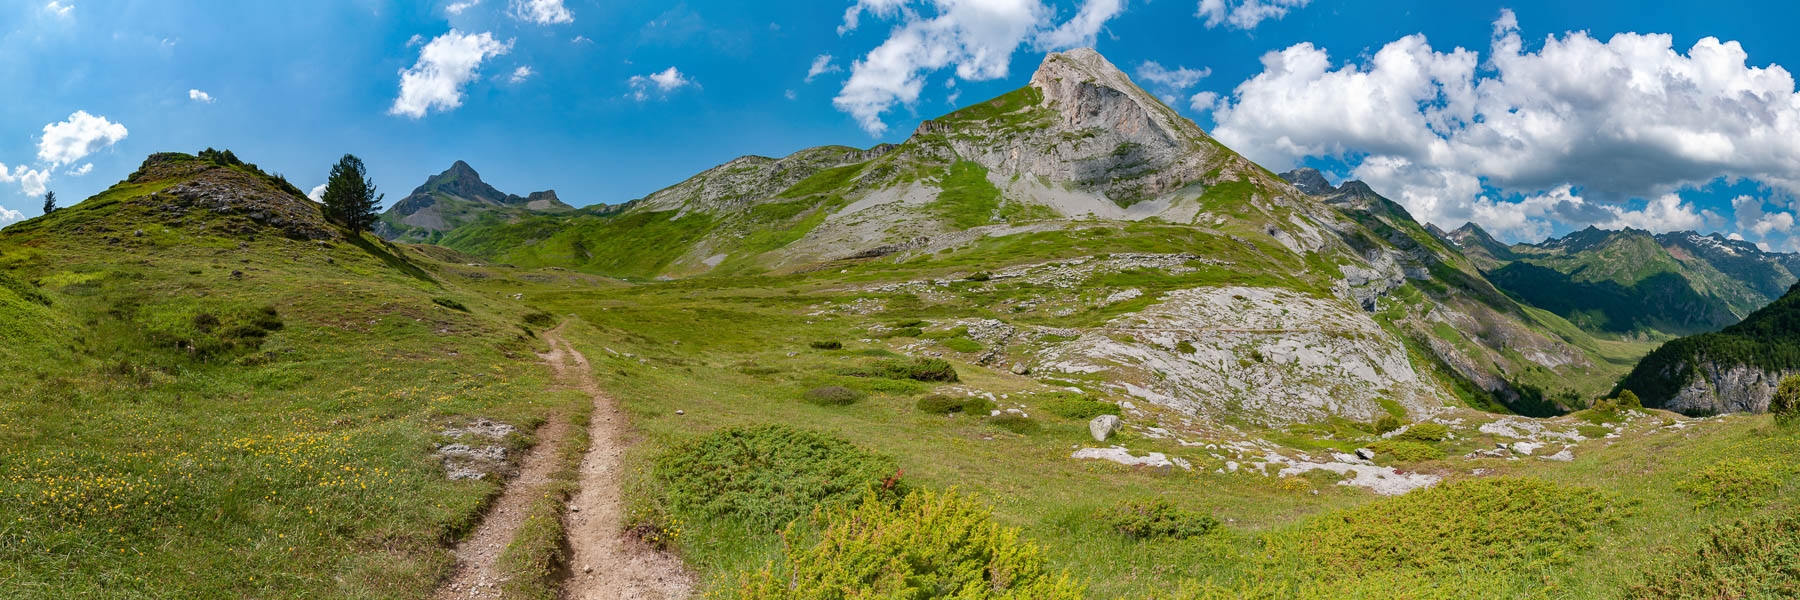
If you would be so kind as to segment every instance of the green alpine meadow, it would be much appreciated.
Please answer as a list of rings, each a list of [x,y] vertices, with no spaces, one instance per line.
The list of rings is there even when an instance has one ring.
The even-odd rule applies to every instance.
[[[1328,0],[1211,0],[1174,7],[1102,0],[831,2],[810,32],[873,51],[796,57],[771,98],[827,114],[851,135],[794,121],[779,156],[746,155],[675,178],[644,165],[676,152],[714,164],[743,132],[716,130],[718,146],[678,142],[674,119],[732,113],[750,133],[789,126],[760,99],[681,115],[686,95],[735,93],[745,74],[667,69],[657,47],[743,53],[752,41],[810,34],[757,8],[698,3],[644,8],[558,0],[382,5],[354,31],[400,49],[370,60],[387,81],[360,121],[284,123],[272,116],[180,132],[184,111],[226,111],[248,84],[198,81],[131,129],[85,110],[35,132],[40,161],[0,166],[0,187],[25,189],[42,214],[0,214],[0,598],[678,600],[1771,599],[1800,597],[1800,274],[1787,192],[1793,79],[1778,65],[1711,76],[1767,49],[1707,37],[1683,55],[1666,36],[1522,35],[1513,9],[1468,18],[1485,53],[1409,37],[1334,63],[1305,41],[1351,6]],[[1260,48],[1201,71],[1140,60],[1128,18],[1168,7],[1187,32]],[[640,110],[643,118],[599,136],[562,111],[552,132],[482,108],[515,94],[585,114]],[[1681,106],[1583,112],[1644,95],[1713,94],[1691,102],[1731,125],[1695,133],[1661,121]],[[16,10],[40,35],[118,18],[91,1]],[[601,60],[644,73],[604,84],[564,82],[570,52],[614,53]],[[317,16],[286,7],[242,26],[288,45]],[[601,197],[585,181],[634,167],[658,182],[636,199]],[[1652,163],[1729,149],[1776,153],[1720,171]],[[323,107],[368,102],[316,73],[268,73],[307,82]],[[203,24],[146,47],[173,57],[228,28]],[[1585,78],[1621,77],[1605,93],[1569,92]],[[1560,180],[1535,154],[1560,149],[1568,173]],[[1728,195],[1719,206],[1682,203],[1700,189]],[[1587,136],[1545,133],[1575,121],[1598,123]],[[157,25],[156,11],[126,2],[122,14]],[[1380,108],[1406,118],[1349,123]],[[54,64],[34,53],[19,74]]]

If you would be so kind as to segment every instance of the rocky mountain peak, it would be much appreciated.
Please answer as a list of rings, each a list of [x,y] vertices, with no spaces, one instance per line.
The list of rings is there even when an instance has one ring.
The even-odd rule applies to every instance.
[[[1337,191],[1336,187],[1332,186],[1322,173],[1316,169],[1308,167],[1302,167],[1280,174],[1281,178],[1290,182],[1294,187],[1307,194],[1318,196],[1325,196]]]

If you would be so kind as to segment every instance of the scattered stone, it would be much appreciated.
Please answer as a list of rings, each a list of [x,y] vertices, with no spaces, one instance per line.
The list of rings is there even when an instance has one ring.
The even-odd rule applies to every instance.
[[[1569,462],[1573,461],[1575,457],[1570,449],[1566,448],[1557,453],[1549,456],[1542,457],[1543,459],[1548,460],[1564,462]]]
[[[1012,374],[1017,375],[1028,375],[1030,372],[1030,368],[1021,363],[1013,363],[1009,369]]]
[[[1083,448],[1072,453],[1071,457],[1078,459],[1095,459],[1106,460],[1129,466],[1166,467],[1178,466],[1187,470],[1191,470],[1191,466],[1186,460],[1179,458],[1169,458],[1165,454],[1157,452],[1150,452],[1141,457],[1132,455],[1128,450],[1121,446],[1114,446],[1110,448]]]
[[[1098,442],[1104,442],[1123,427],[1120,419],[1117,415],[1101,415],[1091,420],[1089,424],[1090,435]]]
[[[1359,448],[1354,451],[1356,456],[1364,460],[1373,460],[1377,454],[1372,449],[1366,448]]]
[[[134,231],[133,236],[141,238],[146,235],[143,230],[139,229]]]
[[[1546,445],[1540,442],[1515,442],[1509,448],[1514,452],[1521,455],[1530,456],[1537,450]]]
[[[674,412],[679,416],[682,415],[686,415],[684,410],[679,409]]]
[[[230,278],[233,280],[241,280],[245,277],[241,270],[234,270],[230,274]]]

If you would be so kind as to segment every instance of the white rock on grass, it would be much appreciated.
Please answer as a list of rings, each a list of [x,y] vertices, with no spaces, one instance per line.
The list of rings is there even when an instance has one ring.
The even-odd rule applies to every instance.
[[[1440,477],[1419,473],[1401,473],[1389,467],[1337,462],[1324,463],[1294,462],[1277,473],[1282,477],[1296,476],[1314,470],[1325,470],[1343,475],[1352,474],[1350,478],[1339,481],[1338,485],[1362,487],[1379,495],[1390,496],[1401,495],[1416,489],[1429,487],[1439,482]]]
[[[1144,456],[1135,456],[1128,450],[1121,446],[1114,446],[1109,448],[1085,448],[1079,449],[1072,453],[1071,457],[1078,459],[1091,459],[1106,460],[1129,466],[1164,467],[1171,467],[1178,466],[1184,469],[1192,469],[1190,465],[1185,460],[1178,458],[1171,459],[1161,452],[1149,452]]]
[[[1573,461],[1575,457],[1570,449],[1566,448],[1555,454],[1547,456],[1541,458],[1554,461],[1567,462]]]
[[[1545,446],[1545,443],[1533,442],[1516,442],[1511,445],[1510,449],[1517,454],[1529,456],[1533,454],[1539,449]]]
[[[1115,415],[1101,415],[1091,420],[1089,424],[1089,431],[1096,442],[1104,442],[1112,435],[1121,429],[1122,425],[1119,417]]]

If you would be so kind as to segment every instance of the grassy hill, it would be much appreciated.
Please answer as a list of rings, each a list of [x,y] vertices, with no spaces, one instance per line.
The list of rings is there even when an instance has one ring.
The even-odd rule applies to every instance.
[[[317,206],[252,165],[180,154],[157,154],[129,179],[82,203],[0,230],[0,359],[0,524],[0,581],[13,597],[420,597],[452,563],[442,543],[472,526],[496,481],[446,481],[431,444],[448,425],[481,416],[527,427],[570,407],[576,398],[545,389],[522,305],[461,289],[449,267],[416,250],[346,233],[321,219]]]

